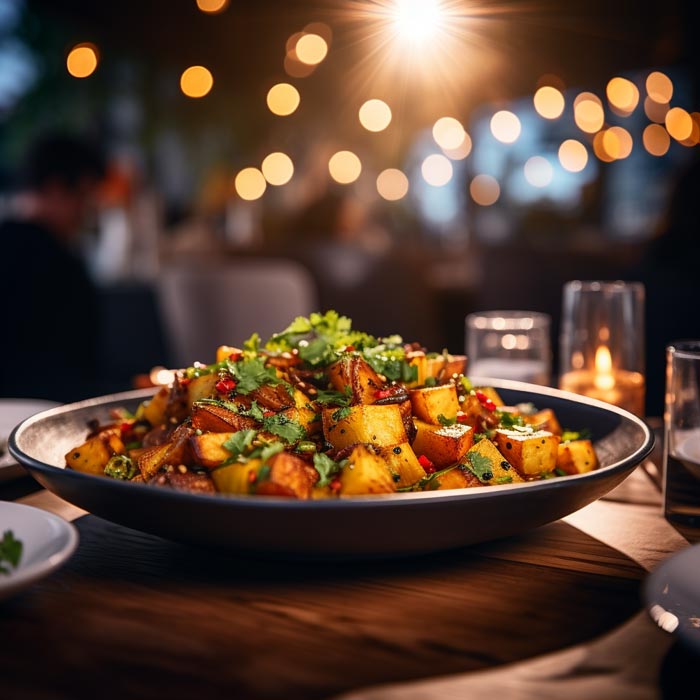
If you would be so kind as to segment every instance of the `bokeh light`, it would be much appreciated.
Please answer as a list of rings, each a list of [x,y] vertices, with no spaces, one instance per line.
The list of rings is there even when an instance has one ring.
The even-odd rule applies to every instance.
[[[631,81],[625,78],[619,77],[614,77],[608,83],[606,87],[606,93],[608,101],[612,108],[622,115],[627,116],[632,113],[639,103],[639,91],[636,85]]]
[[[308,65],[317,65],[323,61],[327,54],[328,50],[328,45],[324,38],[316,34],[310,33],[305,33],[297,41],[295,47],[296,56],[299,61]]]
[[[401,170],[391,168],[385,170],[378,176],[376,184],[379,195],[386,200],[391,201],[396,201],[402,199],[407,194],[409,187],[409,181],[407,177]]]
[[[605,146],[605,131],[598,131],[593,138],[593,151],[597,158],[603,162],[610,163],[614,161],[615,157],[608,153]],[[614,138],[609,140],[614,141]]]
[[[651,99],[658,103],[669,103],[673,95],[674,88],[671,79],[663,73],[658,71],[654,71],[646,78],[646,87],[647,93]]]
[[[211,73],[207,68],[198,65],[187,68],[182,74],[180,80],[180,86],[183,93],[188,97],[196,99],[206,96],[211,90],[213,86],[213,77]]]
[[[583,143],[574,139],[568,139],[561,144],[558,151],[558,157],[561,164],[564,169],[570,172],[579,172],[583,170],[587,164],[588,160],[588,151]]]
[[[670,107],[669,103],[665,102],[663,103],[657,102],[647,95],[644,101],[644,111],[649,120],[661,124],[663,124]]]
[[[667,113],[665,119],[666,128],[671,137],[678,141],[682,141],[689,138],[692,134],[693,128],[693,121],[689,113],[685,110],[679,107],[673,107]]]
[[[497,180],[492,176],[485,174],[479,174],[472,179],[469,188],[470,194],[474,202],[482,206],[490,206],[497,202],[500,196],[500,187]]]
[[[563,113],[565,105],[565,99],[563,94],[556,88],[549,85],[545,85],[537,90],[534,96],[533,101],[535,109],[540,116],[547,119],[556,119]]]
[[[661,157],[666,154],[670,146],[670,136],[664,127],[659,124],[649,124],[644,130],[642,139],[645,149],[652,155]]]
[[[462,142],[455,148],[443,148],[444,154],[452,160],[463,160],[469,155],[472,149],[472,140],[468,133],[464,130]]]
[[[363,127],[369,131],[375,132],[379,132],[387,128],[391,121],[392,117],[391,109],[386,103],[379,99],[370,99],[361,106],[359,112],[359,120]]]
[[[521,132],[521,124],[519,118],[512,112],[506,110],[502,110],[494,114],[491,119],[490,126],[492,134],[498,141],[508,144],[515,142],[518,138]]]
[[[451,161],[445,156],[441,154],[433,154],[425,158],[421,166],[421,172],[424,180],[429,184],[438,187],[443,186],[451,180],[453,173],[453,167]]]
[[[603,132],[603,147],[608,156],[614,160],[621,160],[626,158],[631,154],[633,146],[633,140],[631,135],[624,127],[613,126]]]
[[[361,173],[362,167],[361,161],[357,155],[350,151],[339,151],[332,156],[329,161],[328,166],[331,177],[340,184],[349,184],[358,179]]]
[[[524,166],[524,175],[529,184],[538,188],[544,188],[552,182],[553,176],[553,170],[552,166],[548,160],[541,156],[535,156],[528,159]]]
[[[594,94],[589,92],[585,92],[578,95],[574,102],[574,120],[579,129],[587,133],[594,133],[598,131],[603,127],[604,121],[604,112],[601,100]]]
[[[271,185],[278,186],[284,185],[290,181],[294,173],[294,166],[290,157],[286,154],[282,152],[273,152],[266,157],[262,162],[261,169],[266,181]]]
[[[210,14],[217,14],[226,9],[229,3],[229,0],[196,0],[198,8],[203,12]]]
[[[69,74],[76,78],[85,78],[91,75],[96,70],[99,61],[97,49],[94,44],[88,43],[82,43],[73,47],[68,54],[66,60],[66,67]]]
[[[271,112],[279,116],[287,116],[295,112],[300,102],[300,96],[298,91],[293,85],[286,83],[279,83],[270,88],[267,94],[267,105]]]
[[[435,141],[441,148],[445,150],[458,149],[463,143],[465,139],[465,131],[462,125],[457,119],[450,117],[442,117],[435,122],[432,130],[432,134]]]
[[[265,178],[262,172],[256,168],[252,167],[248,167],[240,171],[235,178],[234,185],[236,192],[241,199],[251,201],[259,199],[265,192],[267,185]]]

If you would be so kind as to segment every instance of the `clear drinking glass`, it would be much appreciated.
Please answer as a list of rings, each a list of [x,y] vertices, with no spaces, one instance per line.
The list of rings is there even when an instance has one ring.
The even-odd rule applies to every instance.
[[[621,281],[585,281],[573,280],[564,284],[560,339],[559,388],[614,404],[640,416],[644,415],[645,382],[644,319],[645,290],[642,283]]]
[[[468,315],[465,321],[465,350],[468,362],[467,371],[470,376],[488,378],[509,379],[544,385],[548,385],[551,380],[551,340],[550,335],[551,319],[549,315],[538,312],[512,310],[476,312]]]
[[[663,469],[664,479],[664,516],[689,539],[700,540],[700,340],[676,341],[667,347],[666,388],[665,399]]]

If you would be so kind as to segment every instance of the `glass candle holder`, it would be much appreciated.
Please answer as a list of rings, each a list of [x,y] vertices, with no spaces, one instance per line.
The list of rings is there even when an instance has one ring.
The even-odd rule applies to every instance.
[[[559,388],[601,400],[625,409],[639,416],[643,416],[645,392],[644,314],[645,292],[643,284],[636,282],[614,281],[584,281],[574,280],[564,284],[560,340]]]

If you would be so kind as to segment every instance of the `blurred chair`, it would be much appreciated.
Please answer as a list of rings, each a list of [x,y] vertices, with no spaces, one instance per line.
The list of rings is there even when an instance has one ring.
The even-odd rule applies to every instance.
[[[182,262],[164,264],[159,274],[157,291],[159,304],[168,341],[171,366],[184,367],[192,365],[195,361],[210,363],[214,361],[216,348],[222,344],[239,346],[254,332],[258,332],[264,342],[275,332],[282,330],[297,316],[317,311],[318,296],[314,279],[305,267],[291,260],[271,258],[267,259],[246,259],[214,263],[198,262],[189,264]]]

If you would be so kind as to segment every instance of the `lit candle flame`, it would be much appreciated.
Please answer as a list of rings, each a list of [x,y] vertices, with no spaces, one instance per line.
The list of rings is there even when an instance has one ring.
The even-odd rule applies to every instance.
[[[615,385],[615,379],[612,372],[612,358],[609,350],[605,345],[601,345],[596,349],[595,360],[595,369],[594,384],[597,389],[602,390],[611,390]]]

